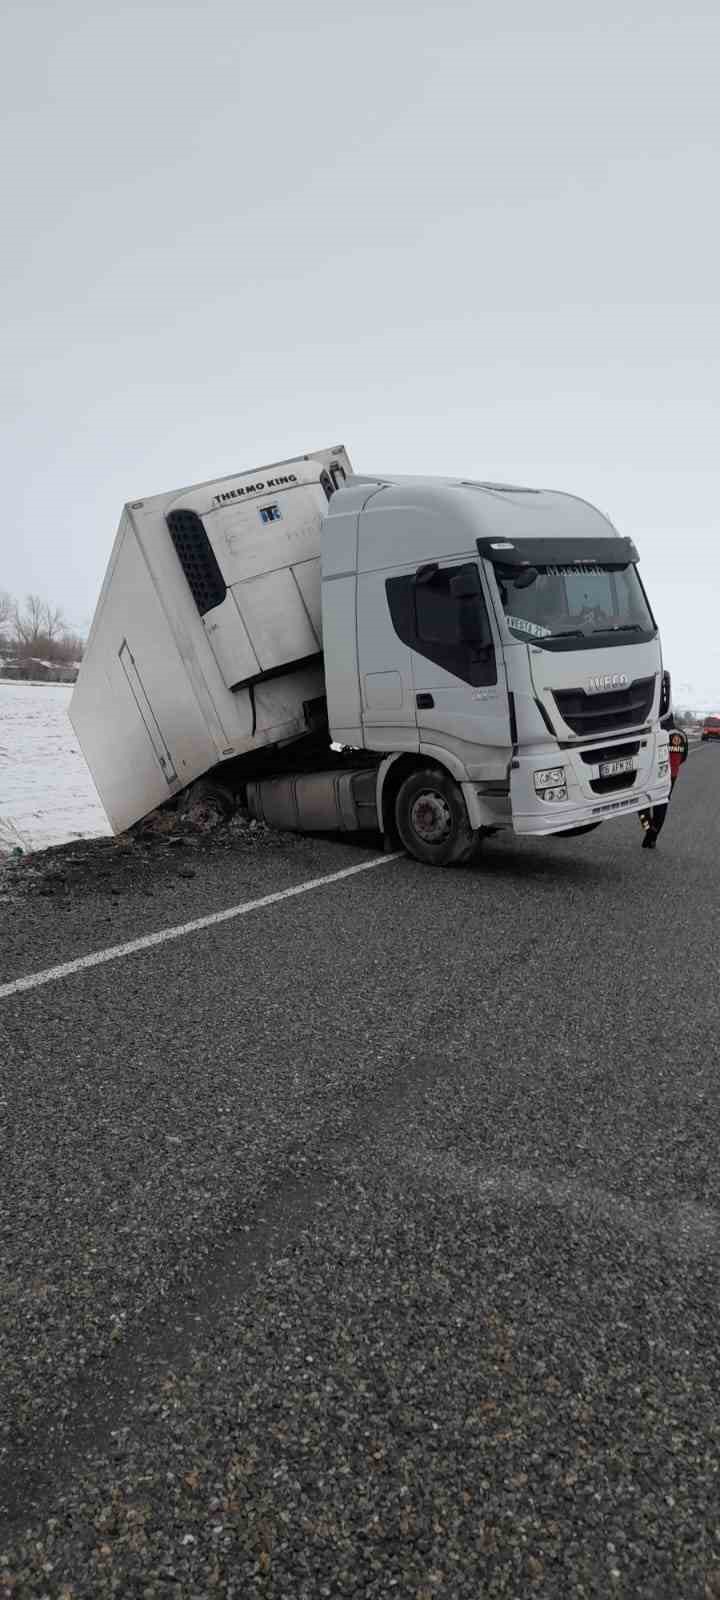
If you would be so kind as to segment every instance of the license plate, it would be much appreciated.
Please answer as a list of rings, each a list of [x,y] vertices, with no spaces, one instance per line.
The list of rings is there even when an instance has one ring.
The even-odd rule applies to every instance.
[[[599,774],[601,778],[614,776],[622,773],[631,772],[636,770],[636,764],[634,758],[620,758],[600,763],[599,768]]]

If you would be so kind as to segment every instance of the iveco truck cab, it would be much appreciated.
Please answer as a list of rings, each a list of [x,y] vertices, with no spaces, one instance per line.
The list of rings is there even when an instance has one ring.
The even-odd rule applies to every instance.
[[[399,764],[431,763],[459,784],[472,829],[510,825],[517,833],[543,835],[578,831],[667,798],[668,786],[667,735],[659,726],[669,698],[656,624],[637,569],[638,551],[594,507],[571,495],[472,481],[353,478],[329,504],[323,536],[323,623],[329,720],[333,737],[344,744],[390,754],[380,771],[384,782]],[[414,824],[423,816],[429,844],[447,823],[447,797],[426,790]]]

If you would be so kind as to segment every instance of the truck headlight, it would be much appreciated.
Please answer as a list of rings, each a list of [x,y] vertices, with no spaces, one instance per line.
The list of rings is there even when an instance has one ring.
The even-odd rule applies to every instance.
[[[534,786],[537,791],[554,788],[561,786],[565,787],[565,770],[562,766],[550,769],[542,769],[534,772]]]

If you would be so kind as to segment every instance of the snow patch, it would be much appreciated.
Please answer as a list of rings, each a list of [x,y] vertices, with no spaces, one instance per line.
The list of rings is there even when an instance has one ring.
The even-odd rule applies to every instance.
[[[55,684],[38,685],[0,680],[0,856],[19,846],[26,851],[61,844],[73,839],[108,835],[112,831],[67,716],[73,685]]]

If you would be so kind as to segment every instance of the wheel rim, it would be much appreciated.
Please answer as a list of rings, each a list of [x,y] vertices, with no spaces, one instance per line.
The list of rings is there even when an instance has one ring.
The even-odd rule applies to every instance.
[[[413,801],[409,814],[410,824],[415,834],[424,844],[437,845],[446,841],[451,834],[453,821],[450,807],[444,795],[435,791],[422,791]]]

